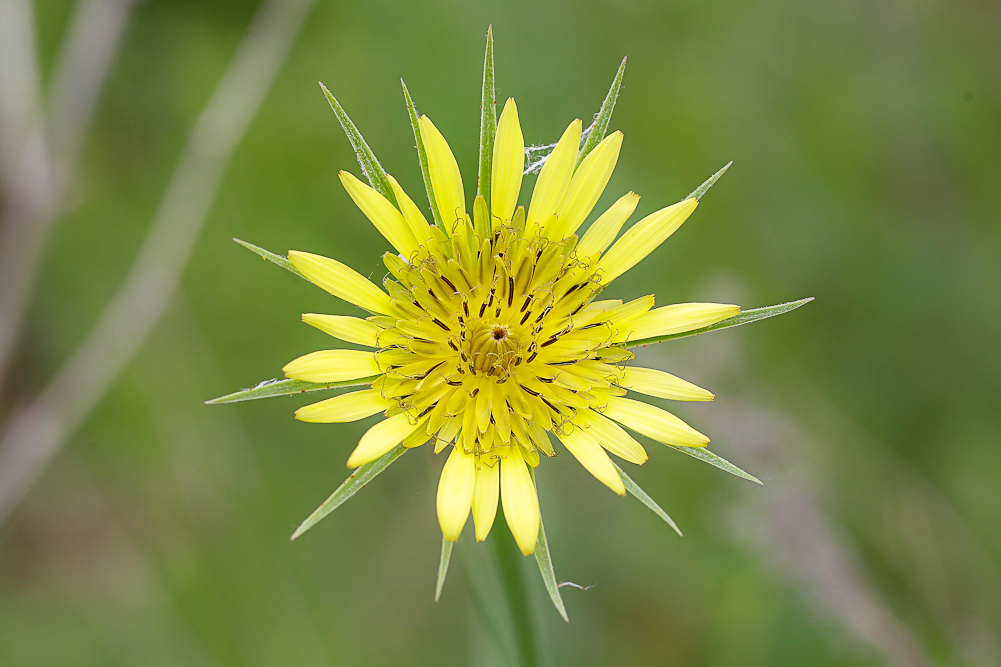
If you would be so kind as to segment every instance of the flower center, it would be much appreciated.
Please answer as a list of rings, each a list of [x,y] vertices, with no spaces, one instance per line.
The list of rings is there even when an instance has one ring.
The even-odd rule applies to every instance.
[[[494,341],[500,342],[505,340],[508,336],[509,331],[508,327],[499,325],[495,325],[492,330],[491,334]]]

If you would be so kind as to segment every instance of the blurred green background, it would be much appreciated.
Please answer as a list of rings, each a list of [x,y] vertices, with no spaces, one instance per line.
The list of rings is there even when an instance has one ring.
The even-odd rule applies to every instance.
[[[715,403],[671,407],[712,438],[715,451],[765,480],[760,488],[649,442],[651,461],[633,476],[682,526],[681,539],[634,499],[616,498],[565,455],[543,463],[537,478],[557,576],[593,589],[562,589],[572,623],[564,625],[545,599],[533,560],[525,559],[546,658],[552,665],[1001,665],[1001,215],[1001,16],[996,2],[659,2],[655,1],[364,3],[317,0],[228,166],[180,282],[152,332],[0,529],[0,665],[503,665],[503,649],[474,612],[463,565],[485,547],[463,536],[441,602],[432,601],[440,545],[433,496],[442,460],[424,448],[409,454],[301,539],[289,544],[290,532],[346,477],[345,458],[372,420],[334,427],[298,423],[291,414],[307,397],[208,407],[202,401],[279,375],[283,363],[329,342],[298,319],[302,312],[352,313],[353,308],[235,246],[234,235],[278,252],[296,248],[333,256],[380,280],[386,244],[352,204],[335,177],[341,168],[359,173],[352,151],[315,82],[322,79],[350,113],[387,169],[426,207],[399,78],[451,142],[470,193],[474,189],[484,32],[494,24],[498,100],[516,97],[527,143],[550,143],[572,118],[595,114],[623,54],[630,58],[612,126],[625,132],[624,149],[602,205],[632,188],[643,196],[636,217],[677,201],[730,159],[735,163],[676,236],[612,288],[623,299],[655,292],[659,303],[726,300],[751,308],[813,295],[817,301],[780,319],[642,350],[640,359],[716,391]],[[151,1],[134,4],[44,251],[0,401],[8,422],[44,388],[89,332],[126,276],[195,124],[246,34],[259,5],[246,0]],[[77,3],[45,0],[33,4],[43,86],[68,35]]]

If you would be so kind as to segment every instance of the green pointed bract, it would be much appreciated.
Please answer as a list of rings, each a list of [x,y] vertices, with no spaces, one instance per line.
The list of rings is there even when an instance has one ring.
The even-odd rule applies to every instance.
[[[242,390],[204,402],[209,405],[233,403],[282,396],[286,396],[337,388],[367,385],[374,381],[378,377],[376,376],[354,380],[328,383],[314,383],[290,378],[284,379],[276,379],[265,381],[252,388]]]
[[[497,122],[496,113],[492,26],[490,26],[487,33],[482,86],[479,155],[478,186],[478,194],[483,196],[489,211],[491,200],[491,187],[492,165]]]
[[[440,560],[439,565],[434,599],[437,603],[440,597],[448,570],[453,546],[454,542],[450,541],[443,536]]]
[[[416,146],[423,179],[433,218],[436,224],[441,227],[441,217],[433,190],[425,147],[419,126],[419,116],[408,90],[405,82],[401,79],[410,121],[415,138]]]
[[[640,487],[612,460],[612,464],[615,468],[623,482],[625,489],[670,526],[679,536],[683,536],[682,532],[672,518]]]
[[[556,609],[565,622],[570,622],[560,593],[551,558],[543,523],[541,518],[537,543],[534,554],[536,559],[548,594]]]
[[[692,336],[742,325],[790,312],[813,300],[814,296],[795,301],[743,311],[736,315],[711,325],[694,330],[630,341],[625,344],[625,348],[633,348],[670,340]]]
[[[695,190],[686,197],[685,200],[692,199],[700,200],[703,195],[714,185],[733,163],[732,160],[714,174]]]
[[[578,167],[583,160],[600,142],[607,132],[612,114],[621,88],[627,58],[624,57],[613,80],[610,88],[592,125],[591,130],[580,152],[577,163]]]
[[[707,449],[699,447],[690,447],[676,446],[670,445],[675,449],[683,452],[693,457],[734,475],[759,484],[763,484],[760,480]]]
[[[235,242],[266,260],[271,262],[287,270],[301,278],[305,279],[301,272],[284,256],[276,254],[250,243],[234,238]]]
[[[378,459],[357,468],[327,500],[310,515],[296,530],[291,537],[293,541],[349,499],[368,483],[383,471],[407,450],[402,445],[398,445]]]
[[[385,171],[361,134],[337,100],[321,82],[320,86],[350,142],[363,173],[371,185],[395,206],[399,210],[399,204]]]

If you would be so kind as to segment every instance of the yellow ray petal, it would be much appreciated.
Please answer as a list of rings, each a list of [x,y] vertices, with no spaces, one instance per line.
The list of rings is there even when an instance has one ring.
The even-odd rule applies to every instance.
[[[393,176],[387,174],[390,183],[398,202],[400,203],[402,213],[410,229],[418,244],[427,244],[429,239],[433,238],[433,233],[430,226],[425,217],[419,208],[405,192]]]
[[[347,381],[380,374],[374,353],[366,351],[348,350],[321,350],[302,356],[290,362],[283,367],[283,371],[288,378],[318,383]]]
[[[660,210],[646,217],[631,227],[611,248],[601,259],[597,267],[602,276],[602,284],[606,285],[641,261],[679,228],[684,221],[688,218],[698,205],[698,200],[692,198]]]
[[[356,421],[386,410],[395,405],[397,401],[384,398],[379,390],[364,390],[345,394],[299,408],[295,413],[295,417],[302,421],[314,423],[335,423]]]
[[[674,304],[651,310],[638,318],[631,324],[619,331],[622,336],[628,335],[628,340],[638,340],[651,337],[675,334],[698,329],[737,315],[740,311],[739,306],[731,304],[701,303],[687,303],[683,304]]]
[[[377,423],[365,433],[348,459],[347,466],[352,469],[373,461],[379,458],[388,452],[419,428],[423,423],[416,425],[411,424],[406,413],[401,413]]]
[[[578,244],[576,251],[579,257],[586,259],[591,257],[597,253],[605,251],[615,238],[623,225],[635,209],[641,197],[633,192],[629,192],[618,200],[596,220],[589,227]]]
[[[331,294],[371,312],[386,315],[394,312],[388,295],[351,268],[335,260],[310,253],[289,250],[288,257],[291,262],[307,279]]]
[[[485,461],[481,456],[477,463],[476,479],[472,504],[472,510],[475,527],[475,533],[477,541],[484,541],[489,534],[495,518],[499,496],[500,460]]]
[[[710,401],[714,399],[714,395],[710,392],[687,381],[675,376],[659,370],[639,367],[627,367],[622,378],[618,383],[624,388],[644,394],[671,400],[692,401]]]
[[[631,429],[663,444],[692,447],[705,447],[709,442],[709,438],[695,430],[673,414],[651,405],[630,399],[618,397],[608,397],[604,415]]]
[[[445,139],[427,116],[420,116],[419,125],[427,156],[432,187],[445,228],[451,233],[459,221],[464,221],[466,216],[463,187],[457,163]]]
[[[618,495],[625,496],[624,484],[604,450],[582,429],[575,426],[569,434],[558,436],[565,446],[588,472]]]
[[[381,194],[373,188],[361,181],[348,171],[340,171],[339,176],[342,184],[354,202],[378,230],[402,256],[407,257],[418,248],[417,241],[402,214]]]
[[[513,98],[507,101],[497,126],[492,161],[491,198],[492,227],[496,227],[511,220],[518,200],[523,177],[525,157],[525,148],[516,105]]]
[[[587,428],[587,434],[598,444],[613,454],[631,463],[641,465],[648,460],[648,456],[641,444],[638,442],[617,424],[601,414],[588,410],[580,414],[574,421]]]
[[[382,329],[369,321],[354,317],[307,313],[302,315],[302,321],[340,340],[370,347],[379,347],[377,336]]]
[[[537,492],[519,446],[509,446],[507,457],[501,460],[501,494],[505,519],[521,551],[526,555],[531,555],[534,551],[538,537],[540,521],[540,513]]]
[[[437,515],[442,532],[446,539],[453,542],[457,540],[468,517],[473,500],[476,477],[475,459],[474,455],[466,453],[461,446],[455,446],[446,462],[441,474],[437,494]]]
[[[555,213],[557,208],[564,198],[572,176],[578,155],[581,132],[581,122],[578,118],[570,124],[543,166],[536,183],[527,215],[527,223],[530,228],[534,224],[545,225]]]
[[[593,151],[588,154],[574,173],[566,194],[556,211],[557,221],[555,228],[546,234],[551,238],[563,238],[575,233],[580,226],[591,212],[605,188],[615,167],[621,146],[623,136],[621,132],[617,131],[603,139]]]

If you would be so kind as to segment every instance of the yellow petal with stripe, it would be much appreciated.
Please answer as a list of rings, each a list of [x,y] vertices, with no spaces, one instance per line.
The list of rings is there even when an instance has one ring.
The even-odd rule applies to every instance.
[[[451,233],[461,226],[460,221],[465,221],[466,213],[462,181],[457,163],[445,139],[427,116],[420,116],[419,125],[427,156],[432,187],[445,228]]]
[[[540,523],[540,513],[537,492],[519,446],[509,446],[507,456],[501,460],[501,497],[506,521],[522,553],[527,556],[533,553],[537,542]]]
[[[360,420],[386,410],[395,405],[395,400],[383,398],[381,392],[377,390],[363,390],[336,396],[298,409],[295,414],[296,418],[302,421],[314,423],[340,423]]]
[[[335,260],[310,253],[289,250],[288,258],[292,263],[307,279],[331,294],[371,312],[386,315],[394,312],[388,295],[351,268]]]
[[[347,463],[348,467],[353,469],[365,464],[376,460],[401,443],[423,424],[415,425],[411,424],[406,414],[398,414],[376,424],[365,433],[350,456]]]
[[[678,229],[697,207],[699,201],[693,198],[660,210],[646,217],[631,227],[611,248],[601,259],[597,267],[601,274],[602,284],[606,285],[641,261]]]
[[[600,252],[604,252],[607,247],[612,243],[626,221],[633,213],[638,203],[640,196],[633,192],[629,192],[618,200],[596,220],[590,226],[580,240],[577,246],[576,251],[579,257],[587,259]]]
[[[458,539],[469,515],[473,499],[476,477],[475,456],[465,452],[461,446],[455,446],[445,464],[440,477],[436,500],[438,520],[443,534],[447,540],[454,542]]]
[[[379,347],[377,336],[383,329],[369,321],[355,317],[308,313],[302,315],[302,321],[340,340],[370,347]]]
[[[348,381],[381,374],[374,353],[366,351],[348,350],[321,350],[299,357],[284,366],[283,371],[288,378],[319,383]]]
[[[625,495],[625,489],[621,478],[606,453],[590,435],[580,427],[574,427],[572,431],[568,434],[558,436],[566,448],[581,464],[587,471],[621,497]]]
[[[378,230],[398,252],[407,257],[418,248],[417,241],[402,214],[381,194],[370,186],[362,182],[348,171],[340,171],[339,176],[342,184],[354,202]]]
[[[685,380],[660,370],[640,367],[626,367],[623,376],[618,384],[627,389],[651,396],[672,400],[691,401],[710,401],[715,398],[712,393]]]
[[[648,460],[648,456],[643,446],[617,424],[601,414],[589,410],[583,412],[575,419],[575,423],[586,428],[587,434],[597,443],[611,453],[631,463],[641,465]]]
[[[534,224],[544,226],[556,212],[557,208],[563,200],[572,177],[578,154],[581,134],[581,122],[578,118],[569,125],[543,166],[536,182],[528,211],[527,223],[530,227]]]
[[[616,131],[602,140],[584,159],[573,175],[566,194],[556,211],[557,221],[555,228],[546,234],[551,238],[564,238],[573,235],[591,212],[605,188],[615,167],[620,150],[623,136],[621,132]]]
[[[620,397],[609,397],[603,414],[632,430],[664,444],[691,447],[705,447],[709,442],[709,438],[690,427],[683,421],[674,415],[659,408],[642,402]]]
[[[475,527],[475,534],[477,541],[485,540],[491,529],[495,519],[499,497],[499,481],[501,464],[499,460],[486,461],[481,456],[477,462],[476,479],[472,504],[472,510]]]
[[[739,314],[740,310],[739,306],[731,304],[701,303],[687,303],[670,305],[651,310],[638,318],[625,329],[619,331],[621,336],[628,335],[628,341],[687,332],[707,326]]]
[[[511,220],[518,201],[523,177],[525,157],[525,146],[516,105],[514,99],[508,99],[497,126],[492,161],[491,192],[491,220],[493,229]]]
[[[405,192],[393,176],[387,174],[390,183],[401,209],[402,214],[417,242],[421,245],[427,244],[429,240],[433,238],[433,233],[429,224],[419,208]]]

